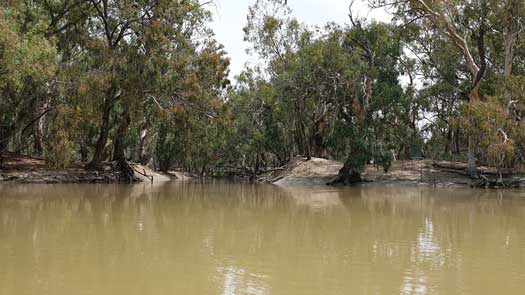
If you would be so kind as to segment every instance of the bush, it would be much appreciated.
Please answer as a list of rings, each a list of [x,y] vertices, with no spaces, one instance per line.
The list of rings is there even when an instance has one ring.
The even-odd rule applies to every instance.
[[[485,100],[474,105],[467,105],[463,110],[466,118],[461,122],[467,133],[476,137],[478,150],[478,158],[487,164],[499,168],[518,166],[516,162],[520,157],[518,157],[516,146],[520,144],[520,139],[517,135],[523,132],[522,126],[516,123],[514,119],[509,114],[506,104],[500,102],[501,98],[497,97],[489,97]]]
[[[74,124],[76,116],[72,109],[65,106],[59,106],[56,111],[56,115],[53,119],[50,125],[50,134],[48,143],[45,154],[46,158],[46,162],[49,167],[53,169],[63,169],[68,167],[73,160],[74,152],[74,135],[78,127]]]
[[[47,165],[51,168],[56,169],[60,169],[67,168],[71,163],[73,158],[74,148],[74,144],[69,139],[66,131],[62,130],[58,130],[50,142],[49,150],[46,154],[46,159]]]

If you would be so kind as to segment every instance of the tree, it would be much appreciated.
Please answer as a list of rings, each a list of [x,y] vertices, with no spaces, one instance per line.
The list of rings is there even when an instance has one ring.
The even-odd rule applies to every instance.
[[[52,81],[56,73],[56,53],[54,40],[46,37],[47,24],[43,15],[36,9],[26,9],[22,3],[8,2],[0,5],[0,136],[0,154],[6,150],[10,142],[17,133],[21,135],[33,124],[54,108],[50,103],[47,108],[39,109],[43,101],[47,101],[52,88]],[[19,138],[19,148],[21,143]]]
[[[392,27],[378,23],[367,24],[362,20],[356,19],[350,14],[352,25],[346,33],[344,44],[349,60],[345,75],[350,86],[345,97],[340,103],[340,117],[335,135],[346,140],[336,140],[346,153],[344,166],[339,172],[338,177],[330,184],[349,184],[361,181],[361,176],[366,164],[372,161],[387,170],[392,159],[393,140],[395,136],[388,129],[399,122],[399,117],[394,111],[405,96],[398,80],[399,74],[399,64],[401,60],[401,44]]]
[[[461,88],[468,82],[468,92],[458,91],[469,103],[459,107],[462,117],[459,123],[454,125],[463,127],[468,137],[468,171],[471,176],[477,176],[476,161],[484,161],[487,154],[486,145],[478,145],[480,141],[507,133],[502,126],[488,130],[483,130],[483,124],[477,118],[476,112],[483,112],[492,120],[498,121],[498,113],[487,114],[488,109],[485,104],[493,104],[492,96],[496,95],[498,89],[506,89],[503,81],[508,81],[511,77],[514,58],[514,48],[519,34],[522,30],[523,2],[510,0],[504,1],[483,0],[461,1],[438,1],[420,0],[388,1],[371,1],[375,7],[383,6],[394,7],[399,24],[406,27],[417,27],[420,32],[430,32],[437,39],[439,35],[455,47],[461,58],[456,67],[455,82],[448,85]],[[441,60],[433,58],[432,67],[439,72]],[[433,48],[427,52],[427,56],[435,55],[434,51],[449,45],[443,43],[437,48]],[[507,101],[512,100],[507,90],[503,95]],[[457,129],[455,137],[459,137],[460,130]],[[415,42],[423,43],[416,38]]]

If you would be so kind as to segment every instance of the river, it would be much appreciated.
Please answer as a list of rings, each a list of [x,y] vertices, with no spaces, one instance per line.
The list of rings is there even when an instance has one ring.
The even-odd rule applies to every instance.
[[[157,294],[480,294],[525,294],[525,194],[521,191],[493,191],[462,189],[451,190],[410,187],[377,187],[284,189],[269,185],[254,185],[217,181],[202,183],[173,182],[156,185],[0,185],[0,294],[106,295]]]

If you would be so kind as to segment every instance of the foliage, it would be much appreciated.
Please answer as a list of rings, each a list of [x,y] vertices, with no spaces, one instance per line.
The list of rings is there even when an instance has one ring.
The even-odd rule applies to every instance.
[[[53,129],[49,137],[49,145],[45,156],[47,164],[50,168],[57,169],[62,169],[67,167],[72,163],[74,155],[74,143],[71,139],[76,129],[71,127],[72,120],[69,120],[74,113],[74,111],[65,107],[59,107],[56,113],[52,127]]]
[[[45,34],[46,28],[45,18],[37,9],[24,12],[31,17],[25,17],[21,10],[21,4],[8,2],[0,5],[0,130],[3,135],[0,139],[0,153],[4,150],[17,131],[21,131],[27,123],[31,121],[33,115],[31,111],[43,101],[48,99],[49,85],[55,73],[56,50],[53,38],[47,38]]]

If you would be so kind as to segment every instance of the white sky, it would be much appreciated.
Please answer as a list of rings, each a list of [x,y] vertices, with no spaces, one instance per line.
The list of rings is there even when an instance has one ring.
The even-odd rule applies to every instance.
[[[224,45],[227,52],[231,60],[230,71],[231,69],[230,77],[232,78],[239,74],[246,62],[254,62],[256,57],[250,57],[245,51],[250,45],[243,41],[243,28],[246,24],[246,18],[248,11],[248,7],[253,4],[256,0],[215,0],[215,7],[210,7],[214,14],[214,20],[211,26],[215,32],[217,40]],[[292,8],[294,16],[301,22],[311,25],[317,25],[321,26],[329,22],[334,22],[340,24],[348,23],[348,10],[351,0],[288,0],[288,5]],[[356,0],[354,4],[354,13],[361,17],[368,16],[369,19],[374,19],[378,21],[388,21],[391,19],[386,12],[375,10],[370,12],[368,8],[366,0]]]

